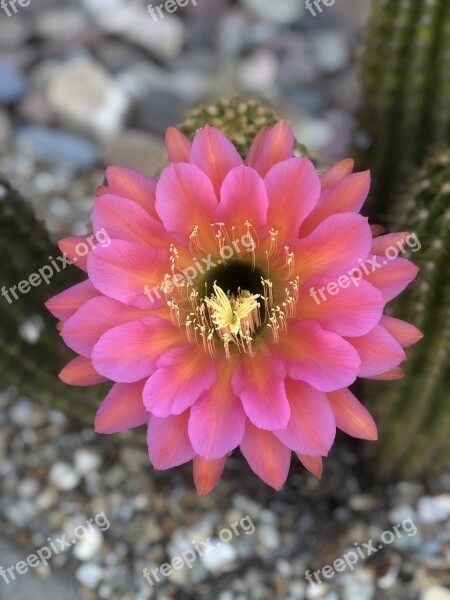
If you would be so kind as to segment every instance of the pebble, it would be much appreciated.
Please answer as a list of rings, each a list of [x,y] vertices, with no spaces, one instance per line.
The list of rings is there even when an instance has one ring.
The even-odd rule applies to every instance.
[[[101,464],[101,458],[99,454],[93,451],[83,448],[78,448],[74,453],[74,462],[75,470],[79,476],[83,476],[93,471],[98,470]]]
[[[450,494],[441,494],[443,495],[431,496],[425,496],[419,499],[417,507],[418,518],[422,523],[431,524],[435,524],[446,521],[450,518]]]
[[[136,170],[141,173],[152,177],[159,173],[165,165],[166,157],[164,145],[161,138],[137,129],[133,130],[128,129],[104,143],[101,147],[100,154],[102,162],[106,165],[118,165]]]
[[[7,144],[11,136],[12,130],[12,125],[7,112],[4,109],[0,108],[0,147]]]
[[[58,461],[52,466],[48,476],[49,482],[60,490],[65,491],[70,491],[77,487],[80,480],[78,475],[69,463]]]
[[[302,14],[303,4],[303,0],[280,0],[277,2],[273,2],[273,0],[242,0],[242,3],[245,7],[259,18],[280,25],[293,23],[299,20]]]
[[[26,92],[28,88],[28,84],[26,79],[22,72],[17,69],[10,64],[0,61],[0,105],[8,105],[18,101]]]
[[[101,531],[99,531],[92,523],[92,527],[88,528],[86,536],[81,539],[77,540],[76,544],[73,549],[74,556],[81,561],[86,562],[94,558],[101,548],[103,543],[103,536]]]
[[[30,149],[34,154],[37,159],[45,163],[66,165],[78,170],[83,170],[91,168],[96,164],[99,156],[97,144],[86,138],[69,132],[40,125],[30,125],[19,128],[16,132],[15,139],[20,145]]]
[[[82,565],[77,569],[76,573],[76,577],[79,582],[85,587],[89,589],[96,589],[103,577],[103,569],[95,563],[87,563]]]
[[[348,43],[344,34],[339,31],[328,31],[324,32],[315,32],[310,40],[317,64],[318,68],[323,72],[327,74],[335,73],[345,68],[349,61],[349,50]]]
[[[421,593],[420,600],[450,600],[450,589],[439,586],[433,586],[433,587],[426,589]]]
[[[237,559],[237,553],[231,542],[229,543],[221,542],[221,540],[217,538],[212,538],[211,542],[214,547],[205,553],[200,559],[204,567],[210,572],[219,572],[223,570]]]
[[[104,139],[118,132],[123,127],[129,108],[129,99],[122,89],[104,68],[101,64],[89,59],[68,61],[55,71],[48,85],[48,97],[51,108],[63,126],[90,135],[94,134],[98,139]]]

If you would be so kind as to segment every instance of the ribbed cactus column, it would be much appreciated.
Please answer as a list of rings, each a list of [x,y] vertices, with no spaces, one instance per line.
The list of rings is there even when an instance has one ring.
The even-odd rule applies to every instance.
[[[380,219],[389,214],[399,186],[411,168],[421,167],[426,156],[450,143],[450,2],[446,0],[373,0],[373,10],[366,36],[365,48],[360,68],[360,75],[363,91],[363,105],[357,143],[361,148],[360,166],[372,168],[374,183],[372,195],[374,210]]]
[[[0,369],[1,385],[15,385],[19,392],[73,415],[91,421],[98,405],[98,391],[91,388],[72,388],[62,383],[58,378],[59,371],[73,356],[59,340],[54,318],[46,310],[44,303],[48,298],[82,279],[79,270],[72,266],[56,274],[49,285],[42,283],[38,286],[30,288],[27,293],[21,293],[17,288],[20,281],[28,280],[32,273],[36,273],[60,254],[59,250],[50,240],[43,224],[38,221],[29,205],[7,183],[0,180],[0,259],[2,266],[0,285],[4,294],[0,298],[1,331],[0,340]],[[15,287],[16,300],[9,289]]]
[[[416,324],[426,337],[409,351],[405,378],[397,382],[377,383],[368,386],[368,397],[371,401],[370,408],[377,414],[380,427],[380,441],[375,449],[382,473],[397,472],[405,474],[420,474],[450,466],[450,150],[445,150],[433,157],[418,173],[412,185],[398,199],[399,218],[393,230],[415,231],[423,247],[412,258],[422,268],[419,277],[394,307],[395,316]]]

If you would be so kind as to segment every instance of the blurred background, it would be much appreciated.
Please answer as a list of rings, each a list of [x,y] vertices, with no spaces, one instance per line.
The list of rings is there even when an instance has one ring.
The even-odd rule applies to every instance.
[[[371,203],[371,222],[417,226],[423,246],[424,277],[397,311],[430,334],[411,358],[413,373],[406,384],[376,382],[362,392],[374,409],[386,402],[379,415],[382,437],[379,456],[362,443],[339,438],[320,482],[296,464],[285,486],[278,494],[259,481],[237,454],[229,459],[222,481],[210,496],[199,499],[192,482],[191,465],[161,473],[149,467],[144,434],[126,433],[110,438],[93,433],[92,417],[102,395],[58,384],[57,374],[68,357],[51,318],[42,309],[42,303],[80,276],[71,272],[58,275],[50,284],[10,306],[1,297],[0,420],[0,563],[5,569],[55,538],[103,511],[112,525],[106,531],[93,530],[73,548],[6,584],[0,577],[0,599],[81,599],[146,600],[199,599],[450,600],[450,446],[448,333],[449,269],[449,193],[450,27],[447,0],[357,0],[338,0],[311,13],[302,0],[198,0],[155,22],[145,3],[134,0],[33,0],[12,6],[7,0],[0,7],[0,284],[10,287],[47,262],[58,238],[87,233],[96,187],[102,183],[105,165],[123,165],[155,177],[165,165],[163,138],[167,125],[181,123],[193,106],[226,97],[248,95],[263,99],[291,122],[298,139],[322,167],[355,154],[361,169],[371,167],[379,179]],[[309,586],[304,573],[332,562],[355,544],[370,541],[406,519],[413,519],[418,534],[402,537],[356,566],[315,587]],[[253,535],[242,535],[151,587],[142,576],[143,568],[156,568],[192,546],[192,541],[213,537],[247,514],[256,526]]]

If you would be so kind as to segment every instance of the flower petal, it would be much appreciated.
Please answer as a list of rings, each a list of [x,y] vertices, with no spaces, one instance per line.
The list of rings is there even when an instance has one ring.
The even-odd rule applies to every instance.
[[[131,169],[115,166],[109,166],[106,170],[106,177],[110,193],[119,196],[130,199],[137,203],[154,217],[158,218],[155,210],[156,190],[157,182]]]
[[[219,371],[217,379],[211,388],[202,394],[198,401],[192,406],[189,420],[188,431],[192,445],[197,454],[206,458],[221,458],[238,446],[242,439],[244,432],[246,418],[240,400],[234,393],[230,385],[231,371],[231,366],[226,365]]]
[[[335,164],[322,174],[320,178],[322,191],[326,189],[340,180],[349,175],[353,172],[354,164],[354,159],[345,159]]]
[[[349,435],[358,438],[373,441],[378,439],[377,428],[375,422],[370,414],[367,410],[347,388],[326,394],[333,411],[337,427]]]
[[[155,369],[157,361],[165,351],[181,343],[184,338],[178,329],[170,322],[157,317],[146,317],[140,320],[120,325],[106,332],[97,343],[92,352],[93,364],[98,372],[116,382],[128,383],[135,382],[151,375]]]
[[[358,376],[363,377],[378,375],[395,368],[406,358],[406,356],[401,346],[382,326],[378,325],[370,332],[364,336],[352,338],[346,338],[356,350],[361,360],[361,364]]]
[[[265,183],[269,200],[268,221],[279,233],[278,239],[283,240],[298,234],[300,225],[316,205],[320,195],[320,181],[314,166],[308,158],[292,158],[285,161],[278,163],[271,168],[265,177]]]
[[[319,479],[323,478],[322,477],[323,471],[323,461],[321,457],[315,457],[303,455],[297,453],[297,457],[306,469],[312,474]]]
[[[371,255],[372,254],[379,256],[384,256],[386,252],[389,248],[394,248],[398,254],[401,252],[401,248],[404,248],[406,244],[406,241],[411,234],[407,232],[398,232],[396,233],[391,233],[383,235],[376,236],[373,240],[371,251]]]
[[[391,261],[386,260],[381,263],[378,259],[377,264],[380,266],[374,271],[369,274],[364,276],[370,283],[379,289],[382,293],[386,302],[388,302],[400,294],[415,278],[419,272],[419,268],[408,260],[402,258],[398,258]]]
[[[372,243],[372,237],[367,218],[355,213],[341,213],[327,218],[309,235],[302,239],[291,239],[288,243],[290,249],[294,254],[294,273],[304,281],[312,276],[331,275],[341,276],[360,265],[359,259],[362,261],[366,260]]]
[[[217,206],[218,201],[211,181],[205,173],[193,164],[180,163],[172,164],[163,171],[157,187],[156,198],[156,209],[167,230],[181,235],[183,241],[187,244],[190,235],[196,227],[200,228],[202,233],[211,231],[212,216]]]
[[[175,127],[171,126],[166,130],[165,143],[169,159],[172,163],[189,162],[192,143],[180,130]]]
[[[140,310],[133,307],[129,307],[107,297],[101,296],[92,299],[85,303],[64,325],[61,334],[67,346],[79,354],[90,358],[94,346],[105,332],[121,324],[142,318],[146,314]]]
[[[245,164],[249,166],[254,167],[255,163],[261,152],[264,143],[272,128],[268,123],[265,123],[259,130],[252,142],[248,153],[246,159]]]
[[[287,428],[273,432],[287,447],[296,452],[312,456],[326,456],[334,442],[336,431],[336,426],[333,412],[327,399],[326,394],[315,389],[306,383],[286,378],[286,390],[291,410],[291,416]]]
[[[88,262],[89,277],[96,288],[109,297],[129,305],[139,308],[154,310],[166,305],[166,299],[161,291],[161,287],[164,283],[164,275],[170,267],[169,254],[167,250],[159,248],[151,248],[137,243],[119,240],[113,240],[108,247],[98,248],[90,254]],[[155,291],[154,295],[145,295],[151,291],[150,287]]]
[[[291,451],[271,432],[257,428],[249,421],[247,421],[244,436],[240,445],[241,451],[253,471],[266,483],[278,491],[287,479],[290,465]]]
[[[357,288],[349,278],[333,280],[322,278],[309,280],[300,288],[295,319],[300,320],[306,320],[317,321],[323,328],[342,336],[358,336],[365,335],[379,323],[385,304],[381,292],[364,280],[357,281]],[[346,288],[339,286],[339,282],[345,283]]]
[[[321,391],[333,391],[349,385],[355,381],[360,364],[360,360],[358,354],[350,343],[334,333],[323,330],[318,323],[311,321],[304,321],[290,326],[287,335],[280,336],[278,345],[273,346],[276,358],[283,361],[287,370],[287,375],[293,379],[304,381]]]
[[[188,410],[180,415],[161,418],[151,415],[148,427],[147,438],[148,449],[150,460],[155,469],[160,470],[165,470],[188,462],[194,458],[195,454],[190,442],[187,431],[189,412]]]
[[[384,315],[380,320],[380,324],[405,348],[409,347],[413,345],[423,338],[423,334],[413,325],[399,319]]]
[[[111,239],[119,239],[132,242],[136,242],[153,247],[169,246],[170,240],[161,222],[150,215],[150,214],[134,201],[114,195],[108,194],[96,198],[94,209],[92,215],[92,224],[95,231],[105,230]]]
[[[331,215],[335,214],[351,212],[359,213],[368,195],[370,188],[370,171],[351,174],[339,180],[324,190],[315,208],[303,224],[300,231],[301,238],[308,235],[325,219]]]
[[[243,164],[243,160],[232,142],[218,129],[209,125],[205,125],[195,136],[192,144],[191,157],[191,162],[201,169],[209,178],[212,181],[216,195],[219,198],[221,186],[227,174],[234,168]]]
[[[145,409],[142,399],[142,392],[145,381],[144,379],[135,383],[128,384],[118,383],[114,384],[110,391],[103,401],[97,412],[95,419],[95,432],[105,434],[111,434],[137,427],[149,421],[150,415]]]
[[[75,266],[84,271],[87,271],[87,259],[90,252],[92,251],[94,242],[91,237],[92,244],[89,243],[88,238],[90,236],[69,236],[71,237],[64,238],[58,241],[58,246],[62,253],[66,255]]]
[[[367,377],[366,378],[371,380],[384,381],[391,381],[400,379],[404,377],[406,373],[399,367],[390,370],[375,376]]]
[[[240,166],[230,171],[223,183],[221,191],[221,199],[214,216],[214,222],[222,222],[229,227],[235,227],[235,236],[240,237],[249,230],[245,224],[248,220],[256,230],[267,225],[268,198],[264,180],[252,167]]]
[[[57,295],[54,296],[45,303],[46,308],[57,318],[62,321],[65,321],[71,317],[84,303],[93,298],[100,295],[100,292],[94,287],[89,279],[84,281],[71,287]]]
[[[69,385],[80,386],[88,386],[93,385],[107,381],[107,379],[98,373],[94,368],[91,360],[84,357],[78,356],[66,365],[59,374],[59,378],[65,383]]]
[[[271,168],[279,162],[292,158],[295,142],[294,134],[288,124],[284,120],[280,120],[275,126],[270,129],[263,139],[257,156],[252,160],[253,166],[263,178]]]
[[[281,362],[264,355],[260,352],[257,360],[253,358],[242,358],[233,375],[232,382],[234,391],[240,398],[246,414],[251,421],[256,427],[269,430],[275,430],[285,428],[290,418],[290,409],[285,389],[284,380],[286,376],[286,370]]]
[[[203,348],[190,345],[180,347],[169,350],[162,355],[156,364],[157,369],[146,383],[143,396],[145,405],[148,411],[159,417],[165,417],[171,414],[180,414],[195,403],[203,392],[209,389],[214,384],[216,377],[216,364],[205,355]]]
[[[206,459],[200,456],[196,456],[193,460],[193,473],[196,489],[199,496],[203,496],[209,494],[216,486],[222,475],[226,462],[226,457],[215,459]]]

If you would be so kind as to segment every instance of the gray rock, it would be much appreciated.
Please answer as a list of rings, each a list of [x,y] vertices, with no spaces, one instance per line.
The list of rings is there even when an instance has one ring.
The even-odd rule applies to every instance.
[[[98,148],[97,144],[81,136],[64,131],[39,125],[31,125],[20,128],[16,133],[15,139],[18,144],[31,150],[37,159],[43,162],[53,164],[64,164],[79,170],[89,169],[95,165],[98,159]]]
[[[77,487],[80,480],[79,477],[71,465],[65,462],[59,461],[52,466],[48,476],[48,479],[50,483],[60,490],[65,491],[70,491]]]
[[[7,49],[20,48],[28,39],[30,35],[30,28],[28,22],[17,16],[13,19],[0,18],[0,50]]]
[[[28,86],[27,80],[20,70],[5,62],[0,62],[0,105],[8,105],[17,101],[26,93]]]
[[[76,577],[79,582],[85,587],[89,589],[95,589],[103,578],[103,569],[99,566],[93,563],[87,563],[82,565],[77,569],[76,573]]]
[[[261,19],[269,21],[281,25],[294,23],[294,22],[298,21],[302,14],[304,5],[303,0],[286,0],[275,2],[272,0],[242,0],[243,6]]]
[[[349,59],[349,50],[348,43],[344,34],[339,31],[329,31],[325,32],[316,32],[310,39],[315,55],[318,68],[323,72],[328,74],[337,72],[348,65]]]
[[[155,176],[164,167],[166,156],[162,139],[151,134],[138,130],[126,130],[104,143],[101,148],[101,156],[102,162],[106,165],[118,165],[136,170],[144,174],[151,176]]]
[[[94,558],[101,548],[103,543],[103,536],[101,531],[94,527],[89,529],[85,537],[77,541],[73,548],[73,553],[76,558],[84,562],[88,561]]]
[[[432,524],[447,521],[450,517],[450,494],[442,494],[437,496],[425,496],[419,499],[417,507],[417,510],[419,521],[423,523]]]
[[[72,128],[83,133],[92,134],[101,139],[106,138],[118,132],[124,124],[129,108],[129,99],[123,90],[100,64],[90,59],[67,62],[56,70],[49,83],[48,90],[49,102],[57,117],[65,127]]]

